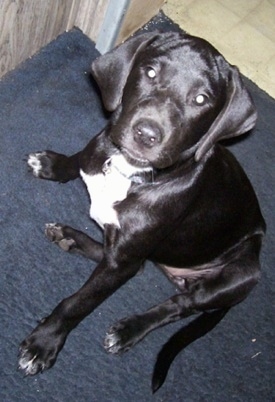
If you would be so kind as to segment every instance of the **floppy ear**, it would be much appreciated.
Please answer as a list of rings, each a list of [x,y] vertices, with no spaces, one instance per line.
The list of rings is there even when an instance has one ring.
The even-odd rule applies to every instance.
[[[92,73],[101,91],[104,105],[108,111],[114,111],[120,103],[123,94],[123,90],[137,54],[142,50],[158,36],[156,33],[145,33],[131,38],[124,43],[118,46],[109,52],[96,59],[92,64]]]
[[[238,136],[245,133],[254,127],[257,119],[257,113],[251,97],[249,93],[244,86],[237,68],[233,66],[230,66],[227,93],[227,98],[224,106],[206,134],[202,138],[199,142],[199,145],[195,155],[195,160],[199,161],[214,144],[219,140]]]

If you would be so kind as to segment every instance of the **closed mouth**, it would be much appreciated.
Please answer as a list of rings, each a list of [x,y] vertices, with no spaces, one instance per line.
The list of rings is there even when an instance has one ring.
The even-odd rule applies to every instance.
[[[126,148],[121,148],[121,151],[125,157],[128,161],[130,163],[136,166],[141,167],[147,167],[151,166],[151,164],[149,160],[144,158],[139,157],[141,156],[136,155],[131,151],[130,151]]]

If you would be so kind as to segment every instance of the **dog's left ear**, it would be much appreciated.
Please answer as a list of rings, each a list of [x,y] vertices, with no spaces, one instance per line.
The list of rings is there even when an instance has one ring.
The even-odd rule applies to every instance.
[[[114,111],[120,103],[122,98],[124,87],[137,55],[150,43],[159,35],[156,33],[146,33],[130,38],[124,43],[118,46],[109,52],[96,59],[92,64],[92,73],[101,91],[103,101],[105,108],[109,111]]]
[[[229,75],[227,91],[227,98],[224,106],[206,134],[202,138],[199,143],[199,145],[195,155],[195,160],[199,161],[206,153],[217,141],[241,135],[252,129],[255,125],[257,117],[257,113],[251,97],[249,93],[244,86],[239,72],[237,68],[233,66],[229,66]]]

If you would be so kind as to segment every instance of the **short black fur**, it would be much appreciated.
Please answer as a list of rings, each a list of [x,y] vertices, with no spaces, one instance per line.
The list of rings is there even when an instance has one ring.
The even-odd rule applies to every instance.
[[[110,328],[104,343],[105,349],[112,354],[124,352],[141,340],[154,329],[194,314],[216,311],[217,323],[230,308],[245,299],[259,279],[259,255],[265,224],[253,189],[243,170],[230,152],[218,144],[219,140],[243,134],[254,127],[257,115],[252,99],[243,84],[237,69],[227,63],[219,53],[205,41],[185,34],[169,33],[165,34],[151,33],[137,36],[94,62],[92,68],[93,74],[101,90],[105,108],[114,114],[110,124],[81,151],[70,157],[49,151],[30,154],[29,165],[37,177],[62,182],[73,180],[81,174],[87,181],[98,174],[104,176],[105,162],[118,155],[141,176],[140,182],[133,181],[125,197],[112,205],[116,223],[104,222],[104,246],[73,228],[59,224],[47,224],[46,236],[65,251],[76,252],[98,262],[96,269],[79,291],[62,301],[21,344],[19,366],[27,374],[35,375],[53,365],[71,330],[115,291],[135,275],[146,260],[154,261],[181,292],[144,313],[121,320]],[[155,373],[153,386],[154,392],[162,383],[165,372],[165,368],[157,377]],[[188,344],[198,337],[195,327],[188,336]],[[115,167],[119,175],[124,176],[124,172]],[[207,328],[206,332],[214,326],[210,323]]]

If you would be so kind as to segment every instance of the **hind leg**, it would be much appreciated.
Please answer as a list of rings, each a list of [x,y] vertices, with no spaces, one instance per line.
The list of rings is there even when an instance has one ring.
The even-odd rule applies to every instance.
[[[204,277],[197,280],[186,279],[186,289],[180,294],[174,296],[164,302],[150,309],[143,314],[135,315],[124,319],[112,326],[106,336],[104,346],[107,351],[114,354],[126,351],[144,338],[149,333],[157,328],[168,324],[197,313],[215,310],[226,310],[245,299],[248,294],[258,281],[259,277],[259,264],[258,257],[260,240],[256,238],[249,240],[242,245],[236,258],[219,269],[214,268],[213,276],[209,277]],[[194,340],[197,338],[194,333]]]

